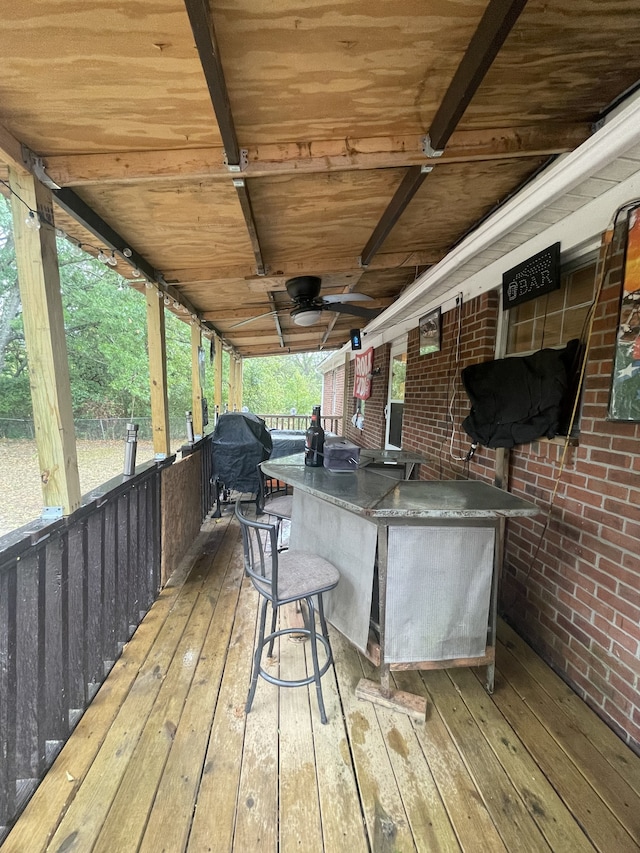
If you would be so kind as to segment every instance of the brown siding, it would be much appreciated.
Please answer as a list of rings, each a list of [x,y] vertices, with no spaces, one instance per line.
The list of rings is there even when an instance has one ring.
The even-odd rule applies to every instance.
[[[161,583],[164,585],[198,535],[201,523],[201,452],[199,450],[165,469],[162,473],[161,500],[162,554],[161,567]]]

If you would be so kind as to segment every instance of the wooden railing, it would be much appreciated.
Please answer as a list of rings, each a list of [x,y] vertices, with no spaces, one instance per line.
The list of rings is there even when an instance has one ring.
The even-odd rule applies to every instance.
[[[0,539],[0,843],[10,821],[20,812],[159,591],[161,466],[150,462],[129,479],[117,478],[118,486],[90,494],[80,510],[69,517],[46,525],[38,521]]]
[[[295,430],[306,430],[310,422],[310,415],[261,414],[258,416],[265,420],[266,425],[270,429]],[[331,415],[331,416],[321,416],[322,425],[325,432],[331,432],[337,435],[342,434],[342,416]]]

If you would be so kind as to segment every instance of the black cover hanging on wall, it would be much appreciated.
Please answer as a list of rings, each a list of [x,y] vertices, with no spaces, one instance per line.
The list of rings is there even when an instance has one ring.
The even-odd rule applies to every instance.
[[[564,349],[544,349],[527,356],[500,359],[469,366],[461,374],[464,386],[472,405],[470,413],[461,425],[474,442],[490,448],[508,447],[529,442],[542,437],[551,438],[558,434],[564,424],[570,390],[575,387],[574,379],[581,349],[578,339],[570,341]]]

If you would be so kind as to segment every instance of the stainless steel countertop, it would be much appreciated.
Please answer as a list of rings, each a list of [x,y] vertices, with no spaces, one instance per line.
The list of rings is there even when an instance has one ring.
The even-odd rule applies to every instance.
[[[262,463],[262,470],[268,475],[306,492],[357,514],[381,521],[385,519],[446,519],[533,516],[542,511],[536,505],[481,481],[472,480],[422,481],[399,481],[364,467],[352,472],[331,472],[323,468],[305,467],[302,453]]]

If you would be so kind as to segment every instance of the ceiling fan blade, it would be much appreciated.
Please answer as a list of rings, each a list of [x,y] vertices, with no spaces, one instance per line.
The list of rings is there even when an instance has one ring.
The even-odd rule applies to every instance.
[[[323,302],[330,303],[373,301],[372,297],[362,293],[341,293],[343,294],[328,295],[321,297]]]
[[[268,316],[276,315],[279,313],[276,311],[270,311],[264,313],[242,321],[231,326],[228,328],[233,329],[238,328]]]
[[[335,303],[332,305],[323,306],[322,310],[330,311],[338,313],[348,314],[366,319],[372,319],[380,314],[382,309],[370,309],[354,305]]]

